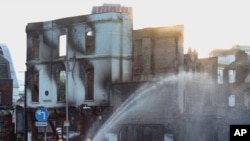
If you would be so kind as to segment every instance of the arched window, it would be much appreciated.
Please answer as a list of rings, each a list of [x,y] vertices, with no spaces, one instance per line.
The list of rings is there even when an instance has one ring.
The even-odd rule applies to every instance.
[[[94,49],[95,43],[95,34],[92,28],[88,27],[84,30],[86,31],[85,35],[86,39],[86,43],[85,41],[86,45],[85,44],[86,48],[86,54],[93,54],[94,52],[95,47]]]

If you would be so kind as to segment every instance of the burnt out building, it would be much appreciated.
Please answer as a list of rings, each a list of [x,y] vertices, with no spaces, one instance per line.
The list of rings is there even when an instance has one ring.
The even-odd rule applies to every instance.
[[[216,138],[215,131],[217,127],[216,119],[217,119],[215,107],[217,106],[215,100],[219,89],[216,82],[217,76],[217,57],[199,59],[196,51],[191,51],[184,55],[183,48],[184,35],[183,37],[184,28],[181,24],[175,26],[148,28],[133,31],[133,68],[132,81],[128,83],[113,83],[113,93],[112,103],[117,112],[124,111],[126,113],[123,118],[115,114],[113,118],[117,117],[121,118],[116,125],[118,129],[110,133],[119,141],[128,140],[138,140],[142,141],[149,140],[165,141],[198,140],[212,140]],[[202,137],[198,137],[197,134],[202,134]],[[208,126],[203,130],[202,126]],[[213,122],[209,124],[212,120]]]
[[[44,139],[44,132],[47,132],[47,138],[54,140],[58,140],[60,136],[65,139],[67,135],[70,140],[82,140],[84,139],[88,129],[96,120],[103,108],[110,108],[110,99],[111,84],[115,82],[127,82],[131,80],[132,68],[132,26],[132,17],[131,8],[126,7],[126,12],[109,12],[65,18],[49,21],[34,23],[30,23],[26,26],[27,40],[27,60],[26,64],[27,68],[26,76],[26,121],[27,139],[32,140],[40,140]],[[48,123],[48,127],[36,126],[37,119],[35,117],[36,110],[40,107],[47,108],[49,114]],[[59,135],[56,129],[61,130]]]
[[[136,30],[133,31],[133,76],[132,74],[133,81],[147,81],[152,79],[152,78],[164,76],[167,74],[175,74],[179,72],[184,63],[183,50],[183,34],[184,28],[181,24],[176,26],[173,26],[153,28],[148,28]]]
[[[176,55],[177,44],[161,44],[173,51],[168,54],[169,59],[177,57],[180,55],[184,58],[183,64],[177,61],[178,67],[172,66],[151,78],[144,80],[133,77],[133,81],[129,83],[113,83],[113,97],[112,102],[118,114],[114,114],[112,118],[114,122],[118,122],[114,125],[118,127],[115,131],[111,129],[109,133],[113,135],[118,140],[136,140],[179,141],[186,140],[184,141],[201,140],[208,141],[212,140],[219,141],[229,140],[229,129],[230,125],[241,124],[249,124],[249,85],[248,79],[249,71],[249,58],[246,53],[240,50],[234,52],[235,58],[230,64],[222,65],[220,62],[221,58],[218,56],[212,56],[208,58],[199,59],[196,51],[189,50],[187,54],[180,53]],[[224,66],[224,73],[223,77],[224,83],[219,83],[220,75],[220,66]],[[137,76],[145,75],[143,66],[140,72],[136,72]],[[135,49],[137,44],[133,40],[133,49]],[[156,59],[152,64],[162,62]],[[235,70],[235,75],[231,75],[231,70]],[[148,52],[143,52],[141,56],[145,56]],[[148,63],[137,63],[142,66]],[[126,113],[121,116],[119,111]],[[155,44],[149,44],[152,49]],[[133,71],[135,68],[136,64],[133,64]],[[151,70],[155,65],[150,65]],[[137,52],[133,52],[134,57]],[[117,116],[118,120],[114,120]],[[182,39],[183,36],[178,37]]]
[[[26,140],[42,140],[46,138],[50,140],[56,140],[60,138],[72,140],[84,140],[89,137],[95,141],[184,141],[200,140],[205,141],[223,141],[229,139],[229,124],[248,123],[249,113],[248,90],[247,81],[231,84],[218,84],[219,61],[217,56],[199,59],[196,51],[189,50],[187,54],[184,54],[184,26],[180,25],[133,30],[132,9],[118,5],[105,5],[94,7],[91,15],[71,17],[36,23],[29,23],[26,28],[27,38],[27,53],[26,91],[25,95],[26,99],[25,109],[26,115]],[[36,112],[40,107],[47,108],[49,115],[47,121],[47,126],[37,126]],[[248,72],[248,67],[235,66],[241,72]],[[247,78],[247,74],[240,76]]]

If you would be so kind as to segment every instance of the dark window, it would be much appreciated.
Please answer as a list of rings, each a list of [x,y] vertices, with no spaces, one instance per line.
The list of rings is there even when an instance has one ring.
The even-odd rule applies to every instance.
[[[143,58],[143,54],[142,50],[143,52],[142,45],[142,40],[135,40],[133,44],[134,48],[133,49],[133,55],[134,57],[132,66],[133,68],[133,80],[138,81],[142,80],[141,79],[141,78],[143,71],[143,64],[144,64],[143,60],[144,62]]]
[[[90,28],[88,28],[85,37],[86,35],[86,54],[93,54],[94,52],[95,40],[94,31]]]
[[[40,40],[39,42],[39,37],[33,37],[32,40],[32,46],[33,44],[32,49],[32,53],[33,59],[38,59],[39,57],[39,44]]]
[[[94,69],[92,68],[88,68],[90,69],[86,69],[85,75],[86,81],[85,79],[86,83],[84,84],[86,84],[85,99],[88,100],[93,100],[94,98]]]
[[[32,80],[32,102],[38,102],[39,100],[39,72],[35,71],[34,73],[33,71]]]
[[[8,64],[6,63],[1,63],[0,66],[0,79],[1,79],[9,78],[9,76],[8,73],[9,75],[8,70]]]
[[[143,134],[142,138],[143,136],[143,141],[152,141],[153,140],[152,129],[149,127],[145,127],[143,130],[142,134]]]
[[[57,101],[65,101],[66,87],[66,71],[64,70],[62,70],[58,72],[57,75]]]

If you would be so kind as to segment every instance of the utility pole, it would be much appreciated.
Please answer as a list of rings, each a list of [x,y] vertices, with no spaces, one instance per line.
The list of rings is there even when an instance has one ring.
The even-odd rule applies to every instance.
[[[66,92],[65,96],[66,108],[66,120],[67,124],[69,120],[68,113],[68,90],[69,92],[68,84],[68,80],[69,74],[68,74],[70,69],[69,68],[68,52],[67,42],[67,38],[66,41]],[[66,141],[68,141],[69,133],[69,127],[68,129],[69,125],[63,125],[66,126]]]

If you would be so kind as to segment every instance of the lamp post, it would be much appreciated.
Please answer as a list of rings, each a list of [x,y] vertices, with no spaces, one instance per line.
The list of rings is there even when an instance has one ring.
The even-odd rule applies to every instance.
[[[25,83],[24,88],[24,125],[25,123],[24,129],[24,133],[23,131],[24,135],[24,140],[27,141],[28,139],[28,117],[27,113],[28,115],[27,104],[27,71],[25,71],[25,77],[24,75],[25,79],[25,81],[24,85]]]
[[[66,92],[65,96],[66,108],[66,121],[67,123],[69,118],[68,115],[68,90],[69,92],[68,82],[69,74],[68,76],[69,70],[69,63],[68,56],[68,52],[67,41],[66,43]],[[66,141],[68,141],[69,134],[69,130],[68,126],[70,125],[63,125],[66,126]]]

